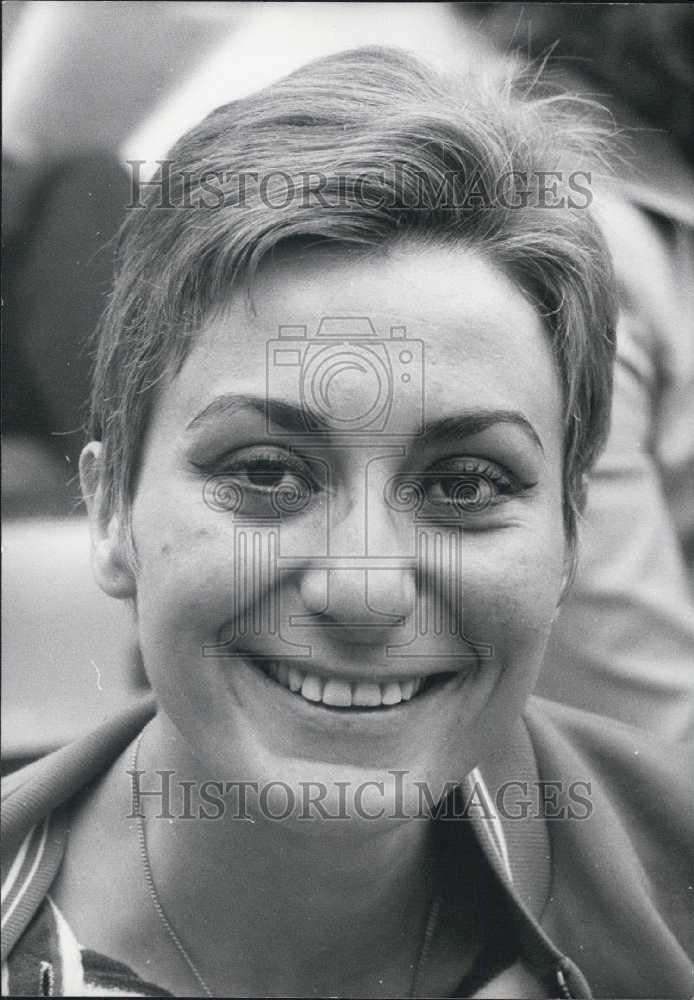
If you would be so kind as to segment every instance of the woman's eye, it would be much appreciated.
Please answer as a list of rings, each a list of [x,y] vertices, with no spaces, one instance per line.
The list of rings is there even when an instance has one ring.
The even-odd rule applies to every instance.
[[[205,500],[212,509],[238,514],[277,516],[298,513],[306,507],[316,495],[324,491],[315,468],[310,464],[291,453],[277,452],[258,453],[244,450],[215,463],[214,472],[206,482],[205,491]]]
[[[467,459],[449,462],[427,474],[425,481],[426,496],[429,503],[463,515],[479,514],[523,492],[526,488],[495,463]]]
[[[280,488],[282,484],[291,481],[300,481],[295,469],[289,469],[279,461],[259,459],[241,464],[235,471],[239,481],[245,481],[250,486],[261,491],[272,491]]]
[[[292,456],[283,457],[259,455],[237,460],[229,464],[226,470],[227,474],[236,478],[240,485],[259,494],[273,494],[279,491],[291,490],[301,494],[310,494],[320,489],[315,472],[308,464]]]

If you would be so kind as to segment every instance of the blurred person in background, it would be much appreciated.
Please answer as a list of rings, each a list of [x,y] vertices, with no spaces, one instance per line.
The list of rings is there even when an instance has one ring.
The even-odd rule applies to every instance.
[[[105,153],[78,156],[51,164],[35,164],[6,154],[3,159],[4,310],[2,376],[4,455],[2,477],[3,516],[70,515],[78,504],[77,469],[92,360],[92,337],[110,286],[113,269],[111,243],[124,218],[129,191],[126,171],[114,155]]]

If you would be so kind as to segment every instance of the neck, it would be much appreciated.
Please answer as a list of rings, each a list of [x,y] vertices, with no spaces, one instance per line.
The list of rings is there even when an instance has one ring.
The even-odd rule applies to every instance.
[[[163,908],[214,991],[215,982],[227,994],[231,969],[235,991],[244,994],[307,995],[311,993],[376,996],[383,992],[408,992],[421,947],[426,920],[436,891],[428,853],[431,825],[422,819],[382,826],[369,821],[312,819],[290,825],[258,816],[247,822],[232,814],[213,820],[192,819],[156,820],[158,802],[143,802],[149,859]],[[162,763],[157,759],[157,720],[143,743],[138,769],[143,771],[142,788],[151,787],[151,776]],[[166,769],[177,766],[167,759]]]

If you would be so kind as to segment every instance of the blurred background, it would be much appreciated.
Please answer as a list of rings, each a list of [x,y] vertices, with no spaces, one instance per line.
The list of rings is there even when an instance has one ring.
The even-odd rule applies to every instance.
[[[508,57],[549,66],[569,87],[605,102],[628,137],[631,151],[603,208],[604,227],[615,256],[623,302],[613,430],[610,445],[595,477],[584,532],[584,557],[574,593],[559,616],[540,692],[669,735],[681,736],[691,729],[694,644],[691,573],[694,542],[694,9],[691,4],[23,2],[2,4],[3,110],[3,682],[4,755],[10,766],[60,744],[109,715],[146,685],[128,612],[96,590],[88,565],[88,534],[75,477],[93,352],[92,334],[109,288],[113,240],[133,196],[129,161],[140,161],[139,176],[146,180],[177,136],[216,106],[251,92],[321,54],[367,44],[400,45],[445,66],[470,71]]]

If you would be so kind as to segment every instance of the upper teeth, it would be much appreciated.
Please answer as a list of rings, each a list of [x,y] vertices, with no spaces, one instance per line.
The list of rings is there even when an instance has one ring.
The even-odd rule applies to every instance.
[[[419,677],[401,681],[392,680],[382,684],[362,681],[354,682],[332,678],[327,680],[293,666],[282,663],[273,662],[267,666],[268,673],[283,686],[300,695],[307,700],[335,707],[347,708],[352,706],[367,707],[392,706],[404,701],[408,701],[419,691],[424,679]]]

